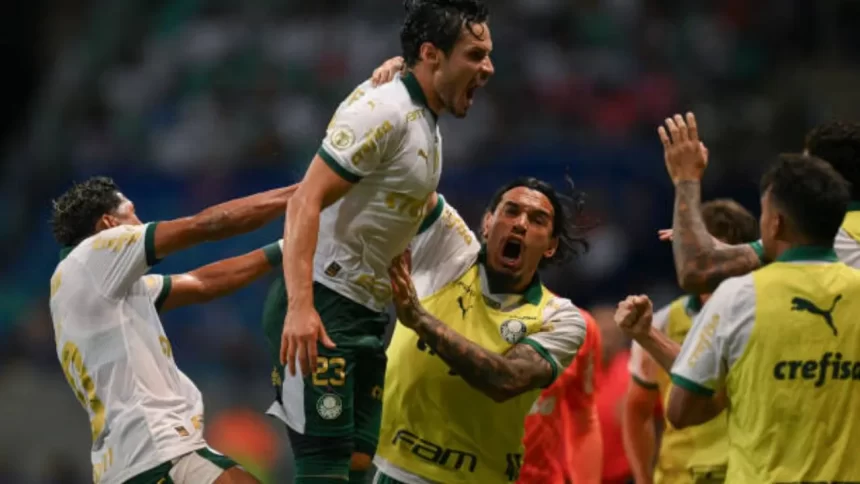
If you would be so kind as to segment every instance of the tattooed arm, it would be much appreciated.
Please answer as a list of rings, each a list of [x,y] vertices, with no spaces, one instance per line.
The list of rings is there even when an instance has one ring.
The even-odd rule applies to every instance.
[[[673,252],[678,282],[685,291],[699,294],[713,292],[724,279],[749,273],[761,266],[760,255],[752,244],[730,245],[719,242],[709,234],[705,225],[700,208],[701,200],[700,182],[688,180],[677,181],[673,223]]]

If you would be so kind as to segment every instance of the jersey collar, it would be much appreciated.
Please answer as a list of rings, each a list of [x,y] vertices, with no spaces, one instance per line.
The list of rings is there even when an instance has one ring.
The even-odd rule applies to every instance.
[[[685,307],[687,314],[692,315],[696,315],[700,311],[702,307],[702,303],[700,297],[694,294],[688,295]]]
[[[65,259],[73,250],[75,248],[72,246],[64,246],[59,252],[59,260],[61,261]]]
[[[430,112],[433,117],[434,122],[437,122],[438,115],[430,108],[425,95],[421,87],[413,73],[408,72],[401,76],[400,79],[406,88],[412,100],[416,103],[426,108]]]
[[[860,211],[860,201],[852,201],[848,204],[847,211],[851,212],[852,211]]]
[[[478,257],[479,266],[481,274],[480,279],[483,293],[487,300],[495,305],[499,305],[496,309],[506,308],[524,301],[529,304],[534,305],[539,305],[543,295],[543,290],[539,275],[536,273],[529,285],[523,293],[519,294],[493,294],[488,287],[486,270],[485,266],[486,262],[486,245],[482,244]]]
[[[793,247],[783,252],[780,256],[776,258],[776,261],[781,262],[814,261],[837,262],[838,258],[832,247],[816,246],[800,246]]]

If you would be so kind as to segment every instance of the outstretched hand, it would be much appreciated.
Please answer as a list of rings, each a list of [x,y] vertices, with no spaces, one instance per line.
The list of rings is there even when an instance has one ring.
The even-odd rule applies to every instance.
[[[658,127],[658,133],[664,149],[664,160],[671,179],[676,184],[682,181],[701,181],[708,162],[708,150],[699,138],[697,123],[693,113],[688,112],[685,119],[679,113],[665,120],[665,126]]]
[[[653,306],[651,301],[646,295],[638,295],[636,296],[629,296],[618,304],[614,319],[619,328],[627,335],[634,339],[649,334],[651,328],[653,316]]]

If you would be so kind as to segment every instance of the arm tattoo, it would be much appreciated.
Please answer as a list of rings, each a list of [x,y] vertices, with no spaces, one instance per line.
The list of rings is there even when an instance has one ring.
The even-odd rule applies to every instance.
[[[700,183],[696,181],[682,181],[677,184],[673,220],[673,254],[679,283],[684,290],[695,293],[711,293],[724,279],[745,274],[759,267],[761,263],[754,249],[748,245],[732,245],[720,244],[712,238],[707,229],[701,213],[701,192]]]
[[[528,345],[518,344],[512,347],[506,354],[502,355],[490,351],[470,341],[425,311],[420,311],[416,318],[416,323],[412,326],[420,338],[461,377],[471,386],[498,402],[514,397],[526,391],[544,386],[550,383],[552,378],[552,369],[549,362]]]

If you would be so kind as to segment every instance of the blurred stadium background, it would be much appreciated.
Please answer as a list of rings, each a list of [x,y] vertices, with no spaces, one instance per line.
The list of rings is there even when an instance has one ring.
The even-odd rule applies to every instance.
[[[0,483],[72,484],[90,482],[88,423],[57,365],[47,300],[48,282],[58,251],[47,224],[50,201],[72,182],[93,174],[111,174],[137,206],[141,217],[152,220],[188,214],[222,200],[297,181],[314,153],[336,104],[383,60],[399,53],[398,29],[403,13],[400,0],[232,1],[218,0],[34,0],[7,5],[2,32],[4,75],[3,155],[0,176],[0,248],[5,257],[0,276]],[[778,151],[800,151],[804,132],[819,121],[858,117],[860,75],[860,2],[793,0],[495,0],[491,7],[496,74],[465,120],[443,120],[445,172],[440,190],[473,224],[478,222],[486,201],[499,184],[526,173],[560,183],[566,170],[589,195],[588,208],[602,223],[592,236],[592,251],[580,261],[545,274],[550,287],[584,307],[614,302],[629,292],[647,292],[661,302],[677,294],[669,245],[658,243],[655,230],[671,225],[672,195],[655,129],[667,114],[694,109],[711,153],[705,196],[732,197],[758,212],[756,183],[762,164]],[[290,472],[285,432],[260,414],[270,402],[269,369],[259,324],[266,282],[260,282],[228,299],[166,315],[165,323],[179,365],[205,393],[210,442],[268,475],[271,482],[286,482]],[[255,234],[194,249],[159,266],[158,271],[182,271],[278,239],[281,224],[276,223]]]

